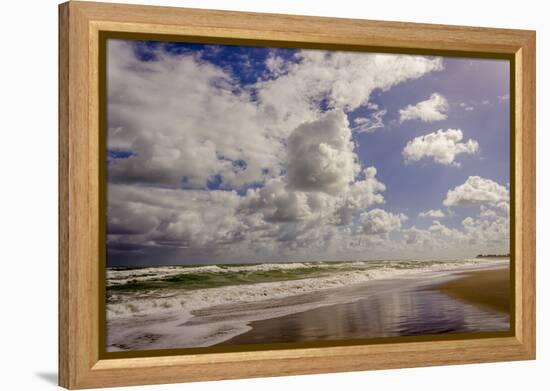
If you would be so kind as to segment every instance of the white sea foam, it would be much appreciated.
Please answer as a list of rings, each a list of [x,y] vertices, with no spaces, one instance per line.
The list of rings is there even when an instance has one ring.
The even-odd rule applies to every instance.
[[[200,273],[227,274],[228,273],[247,273],[277,271],[289,271],[301,269],[321,268],[322,269],[335,269],[355,267],[359,267],[369,265],[369,261],[356,261],[352,262],[333,263],[325,262],[318,262],[268,263],[245,265],[226,265],[220,266],[216,265],[194,266],[172,266],[150,267],[131,269],[108,269],[107,276],[107,286],[125,284],[129,282],[158,280],[172,276]]]
[[[152,315],[156,316],[177,313],[180,320],[192,318],[192,311],[219,305],[247,303],[271,299],[277,299],[362,283],[373,280],[392,278],[404,278],[421,274],[427,275],[431,273],[435,275],[439,272],[505,265],[509,260],[487,259],[470,259],[461,261],[437,262],[415,268],[414,262],[386,262],[378,267],[368,269],[369,262],[356,263],[354,270],[337,270],[350,267],[350,263],[331,264],[327,263],[263,264],[258,265],[226,267],[212,266],[188,267],[184,268],[172,267],[148,268],[128,270],[109,270],[109,278],[118,281],[144,280],[186,273],[208,272],[213,273],[227,273],[275,270],[281,268],[296,269],[325,266],[336,269],[329,274],[312,278],[227,286],[214,288],[190,290],[175,290],[153,293],[146,298],[126,296],[122,302],[107,304],[107,316],[108,320]]]
[[[107,286],[118,285],[125,284],[129,282],[140,281],[147,281],[156,280],[176,275],[196,273],[222,273],[226,271],[217,265],[209,265],[205,266],[188,267],[174,266],[149,267],[134,269],[107,269]]]
[[[356,269],[360,270],[365,268],[370,269],[375,265],[385,268],[401,268],[405,265],[408,268],[420,270],[416,264],[423,265],[428,261],[414,260],[409,261],[360,261],[338,262],[292,262],[268,263],[244,265],[215,265],[193,266],[168,266],[120,269],[115,268],[107,270],[106,281],[108,286],[121,285],[133,282],[138,282],[162,280],[171,276],[206,273],[214,274],[249,273],[260,272],[305,270],[314,268],[323,270]],[[475,258],[459,261],[437,262],[433,262],[433,269],[436,270],[440,267],[446,268],[453,265],[460,266],[465,266],[473,264],[497,262],[501,262],[503,259],[488,259],[484,258],[480,259]]]

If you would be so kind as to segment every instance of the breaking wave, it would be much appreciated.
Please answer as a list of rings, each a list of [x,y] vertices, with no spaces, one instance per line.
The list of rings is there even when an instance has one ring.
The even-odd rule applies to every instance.
[[[111,320],[129,317],[177,313],[179,317],[190,318],[193,311],[219,305],[246,303],[305,294],[362,283],[373,280],[392,278],[404,278],[421,273],[425,274],[477,268],[496,266],[507,263],[509,259],[467,259],[458,261],[386,261],[320,262],[274,263],[242,265],[172,266],[136,268],[108,268],[107,273],[107,319]]]

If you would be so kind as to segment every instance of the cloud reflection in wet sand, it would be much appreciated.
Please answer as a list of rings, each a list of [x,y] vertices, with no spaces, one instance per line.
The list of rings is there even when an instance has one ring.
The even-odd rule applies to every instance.
[[[374,289],[365,288],[371,292],[362,299],[347,303],[318,308],[277,318],[253,322],[251,330],[224,343],[227,344],[238,344],[299,342],[346,339],[355,339],[438,334],[447,333],[488,332],[505,331],[509,330],[509,315],[486,308],[464,303],[430,288],[429,283],[400,286],[391,281]]]

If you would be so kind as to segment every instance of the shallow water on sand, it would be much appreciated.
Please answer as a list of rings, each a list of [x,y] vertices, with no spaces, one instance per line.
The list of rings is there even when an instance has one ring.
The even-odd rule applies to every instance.
[[[108,321],[107,350],[139,350],[202,347],[218,345],[238,345],[379,338],[385,337],[463,333],[508,331],[510,327],[509,315],[483,306],[466,303],[440,292],[433,287],[461,276],[452,272],[426,272],[418,274],[383,280],[374,280],[348,286],[262,300],[215,305],[194,310],[186,313],[176,309],[117,318]]]
[[[432,289],[433,281],[416,282],[407,284],[402,281],[386,281],[362,287],[365,292],[364,298],[346,303],[322,307],[277,318],[251,322],[252,329],[223,343],[235,345],[262,343],[275,343],[374,338],[397,336],[431,335],[447,333],[509,331],[509,314],[504,314],[488,308],[467,304]]]

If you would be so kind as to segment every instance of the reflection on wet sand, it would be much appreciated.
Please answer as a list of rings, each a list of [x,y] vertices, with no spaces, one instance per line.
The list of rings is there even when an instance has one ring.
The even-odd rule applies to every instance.
[[[276,318],[257,321],[250,323],[252,329],[223,343],[226,344],[241,345],[259,343],[269,344],[274,343],[374,338],[397,336],[429,335],[447,333],[509,331],[509,315],[486,307],[466,303],[433,289],[433,280],[427,279],[422,281],[383,281],[348,290],[345,294],[361,298],[345,303],[321,307]]]
[[[387,337],[482,332],[504,332],[510,330],[509,311],[510,296],[509,267],[498,266],[493,268],[462,270],[451,272],[425,272],[397,278],[376,280],[330,289],[263,300],[239,301],[234,303],[210,306],[195,310],[188,314],[178,311],[156,312],[141,314],[127,318],[113,319],[108,324],[109,330],[117,330],[107,334],[107,343],[111,350],[135,350],[204,347],[224,344],[236,345],[285,343],[368,339]]]

